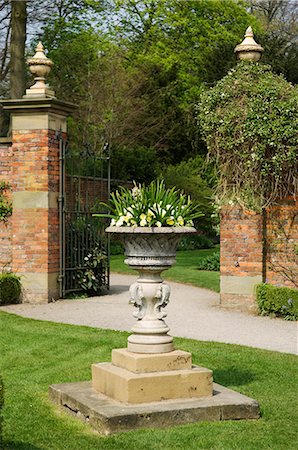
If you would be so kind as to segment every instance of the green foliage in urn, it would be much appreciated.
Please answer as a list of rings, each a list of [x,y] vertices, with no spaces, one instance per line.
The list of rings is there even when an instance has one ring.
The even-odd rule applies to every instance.
[[[203,215],[195,205],[191,202],[190,198],[174,187],[167,190],[163,180],[155,180],[147,186],[143,185],[135,185],[133,189],[129,189],[122,187],[111,195],[111,199],[109,207],[111,213],[108,217],[112,217],[111,226],[142,227],[179,227],[183,226],[192,227],[194,219]]]
[[[273,203],[275,200],[298,192],[297,182],[298,158],[298,89],[281,77],[272,73],[270,66],[245,61],[241,62],[211,89],[207,91],[202,95],[198,108],[198,114],[199,124],[207,143],[210,159],[215,162],[219,177],[218,197],[220,202],[237,202],[248,208],[258,210]]]
[[[8,200],[6,195],[6,191],[10,189],[10,184],[3,181],[1,181],[0,184],[0,221],[6,222],[11,215],[12,213],[12,203]]]
[[[20,277],[15,274],[11,273],[0,273],[0,305],[19,303],[21,291],[21,286]]]

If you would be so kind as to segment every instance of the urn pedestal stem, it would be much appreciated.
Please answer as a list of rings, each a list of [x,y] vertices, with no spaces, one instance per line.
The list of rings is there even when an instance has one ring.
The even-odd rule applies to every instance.
[[[127,349],[132,352],[141,353],[162,353],[174,351],[173,338],[168,335],[169,328],[163,319],[166,317],[166,313],[161,309],[166,306],[169,301],[170,293],[170,288],[167,284],[163,283],[160,274],[165,268],[151,268],[146,267],[145,269],[141,267],[137,269],[140,275],[137,281],[130,286],[130,301],[138,310],[133,314],[138,320],[137,324],[132,329],[134,334],[129,337]]]
[[[168,333],[169,328],[164,320],[166,314],[163,309],[168,304],[170,295],[170,287],[161,279],[161,273],[171,267],[176,262],[176,249],[181,238],[186,234],[195,232],[195,228],[187,227],[135,228],[110,226],[105,231],[117,234],[123,242],[125,247],[126,264],[139,272],[139,278],[130,286],[130,301],[137,309],[133,314],[137,321],[136,325],[132,328],[133,334],[129,336],[127,350],[134,353],[141,353],[154,354],[171,352],[174,350],[173,339]]]

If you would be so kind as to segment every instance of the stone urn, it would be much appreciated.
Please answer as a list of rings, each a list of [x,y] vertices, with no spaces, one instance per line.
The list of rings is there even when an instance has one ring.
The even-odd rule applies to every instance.
[[[168,304],[170,295],[170,287],[164,283],[161,277],[161,273],[176,263],[176,249],[181,238],[187,234],[196,232],[195,228],[189,227],[122,227],[110,226],[105,231],[109,233],[115,233],[125,245],[125,263],[139,272],[139,278],[130,286],[130,301],[137,309],[133,314],[138,320],[136,325],[132,328],[133,334],[129,336],[127,350],[136,353],[166,353],[174,350],[172,337],[168,335],[169,329],[164,320],[166,314],[162,309]]]

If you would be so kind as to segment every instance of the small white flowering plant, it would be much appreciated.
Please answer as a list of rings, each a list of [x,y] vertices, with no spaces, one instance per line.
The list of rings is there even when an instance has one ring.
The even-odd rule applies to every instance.
[[[111,194],[111,200],[109,205],[107,205],[111,212],[108,216],[111,218],[111,226],[122,227],[193,227],[193,220],[203,215],[191,201],[189,196],[178,190],[174,187],[170,189],[166,188],[163,180],[154,180],[149,186],[135,184],[131,190],[121,186],[116,192]]]

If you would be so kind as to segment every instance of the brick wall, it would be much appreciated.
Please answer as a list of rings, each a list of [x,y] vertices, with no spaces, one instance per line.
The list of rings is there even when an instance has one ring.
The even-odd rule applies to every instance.
[[[12,267],[11,268],[12,258],[12,248],[11,244],[12,236],[12,222],[10,217],[6,223],[1,221],[0,224],[0,271],[5,270],[10,271]],[[11,183],[12,179],[12,167],[11,163],[12,159],[12,148],[10,143],[0,143],[0,181],[3,181]],[[11,198],[11,192],[7,191],[8,198]]]
[[[294,288],[298,288],[298,201],[290,198],[281,205],[274,206],[267,210],[267,241],[268,245],[266,271],[266,281],[272,284],[286,286]]]
[[[221,215],[221,244],[220,248],[221,254],[221,303],[226,306],[255,310],[255,285],[265,280],[272,284],[291,287],[298,287],[298,257],[297,253],[298,245],[298,202],[292,199],[284,202],[267,210],[265,218],[261,214],[235,207],[223,208]],[[263,232],[266,244],[263,251]]]
[[[262,215],[249,211],[245,211],[239,208],[234,207],[232,208],[223,208],[221,215],[220,257],[221,271],[221,303],[226,306],[235,306],[247,309],[254,309],[254,291],[253,286],[262,280]]]

